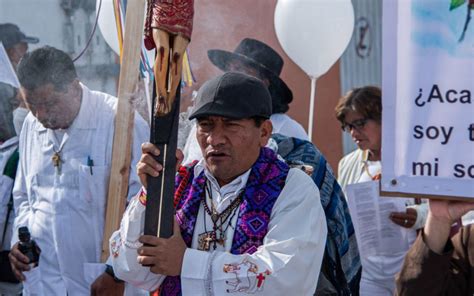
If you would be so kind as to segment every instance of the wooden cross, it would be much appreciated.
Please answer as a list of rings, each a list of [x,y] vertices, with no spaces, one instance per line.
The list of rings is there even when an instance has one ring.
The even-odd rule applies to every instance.
[[[109,239],[114,231],[118,229],[120,225],[120,221],[125,208],[131,159],[131,151],[132,135],[134,119],[134,112],[133,107],[130,102],[130,97],[134,92],[138,80],[143,26],[145,9],[145,0],[134,0],[127,2],[125,29],[121,59],[121,68],[119,78],[117,112],[116,110],[111,169],[108,192],[105,225],[102,246],[101,261],[105,262],[109,255]]]

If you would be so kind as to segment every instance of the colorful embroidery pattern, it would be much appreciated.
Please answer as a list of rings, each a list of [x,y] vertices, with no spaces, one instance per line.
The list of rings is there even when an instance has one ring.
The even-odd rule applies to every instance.
[[[140,203],[144,206],[146,206],[147,195],[145,190],[143,187],[140,191],[139,195],[139,199],[138,197]]]
[[[204,187],[206,180],[203,172],[196,178],[194,178],[194,167],[196,163],[194,163],[189,167],[182,167],[179,171],[175,182],[176,186],[175,195],[176,215],[176,219],[180,226],[183,239],[188,247],[191,247],[192,237],[201,200],[200,196],[204,193]],[[179,276],[168,276],[165,279],[160,288],[160,296],[177,295],[181,295],[181,285]],[[193,180],[190,185],[189,180]]]
[[[268,224],[274,204],[285,184],[289,168],[284,162],[278,161],[275,153],[271,150],[267,148],[263,148],[257,163],[253,166],[247,183],[243,201],[240,207],[239,216],[234,234],[233,242],[231,250],[231,254],[245,254],[243,253],[253,254],[262,243],[268,229]]]
[[[239,209],[239,213],[231,250],[231,254],[253,254],[262,243],[268,229],[268,224],[273,206],[285,184],[289,168],[285,163],[278,160],[276,154],[268,148],[262,148],[259,157],[251,170],[247,183],[242,203]],[[198,176],[194,178],[194,163],[189,167],[183,167],[179,172],[176,179],[175,193],[176,215],[177,222],[180,224],[182,236],[187,246],[191,247],[195,224],[201,201],[201,196],[204,192],[206,180],[203,172]],[[160,295],[181,295],[180,277],[167,276],[160,288]]]
[[[232,287],[225,292],[232,293],[237,293],[235,292],[252,294],[263,291],[265,281],[267,276],[271,274],[271,273],[268,269],[261,273],[258,273],[258,266],[254,263],[246,259],[240,263],[228,264],[224,264],[223,271],[225,273],[232,273],[235,275],[235,279],[226,281],[227,286],[228,285]]]
[[[118,257],[119,253],[119,250],[122,244],[121,238],[119,233],[119,235],[116,235],[114,239],[112,240],[111,245],[111,253],[114,258]]]

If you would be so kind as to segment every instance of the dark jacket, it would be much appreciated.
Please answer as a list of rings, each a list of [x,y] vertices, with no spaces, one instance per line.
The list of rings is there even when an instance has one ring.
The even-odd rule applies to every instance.
[[[428,248],[423,239],[423,233],[420,233],[417,239],[407,254],[401,271],[397,278],[397,287],[398,295],[474,295],[474,227],[469,226],[461,228],[459,232],[447,243],[443,254],[436,254]]]

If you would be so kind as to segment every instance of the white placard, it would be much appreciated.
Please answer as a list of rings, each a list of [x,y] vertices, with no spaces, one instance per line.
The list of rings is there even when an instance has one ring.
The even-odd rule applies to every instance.
[[[458,7],[450,7],[450,1],[442,0],[406,0],[402,1],[383,1],[383,83],[382,160],[383,164],[382,179],[382,191],[432,195],[451,196],[474,198],[474,23],[469,23],[463,35],[468,9],[468,1]]]

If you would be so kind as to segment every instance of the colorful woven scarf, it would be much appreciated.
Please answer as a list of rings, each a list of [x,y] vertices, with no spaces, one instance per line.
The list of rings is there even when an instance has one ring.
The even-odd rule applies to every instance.
[[[273,207],[285,184],[289,168],[284,162],[278,160],[276,154],[270,149],[263,147],[256,162],[252,167],[245,189],[242,202],[239,209],[239,213],[231,249],[232,254],[254,253],[261,244],[268,230],[268,225]],[[179,170],[176,180],[176,192],[175,196],[176,212],[176,219],[180,225],[182,236],[187,246],[191,247],[195,224],[201,201],[201,196],[204,192],[206,178],[203,171],[199,176],[194,177],[194,164]],[[160,286],[160,296],[181,295],[181,285],[179,276],[172,277],[168,276]]]
[[[335,177],[329,164],[321,152],[310,142],[277,134],[273,134],[272,139],[276,141],[278,146],[278,154],[285,159],[286,163],[304,164],[311,165],[314,171],[311,177],[320,191],[320,198],[326,217],[328,232],[325,254],[323,262],[322,271],[339,295],[359,295],[359,283],[362,269],[354,229],[346,200],[343,192]],[[323,282],[320,280],[317,287]]]

